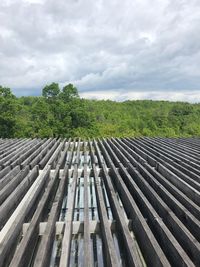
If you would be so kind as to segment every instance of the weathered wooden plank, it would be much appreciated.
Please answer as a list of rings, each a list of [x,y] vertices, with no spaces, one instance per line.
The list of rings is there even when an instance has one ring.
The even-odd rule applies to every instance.
[[[72,224],[72,235],[83,234],[84,234],[84,221],[73,221]],[[90,220],[89,223],[89,233],[92,234],[100,234],[101,232],[100,225],[100,221],[98,220]],[[55,235],[59,235],[57,236],[64,234],[65,222],[66,221],[56,221],[55,226]],[[48,227],[48,222],[40,222],[39,227],[39,236],[43,236],[46,235],[47,231],[46,231],[49,226]],[[116,222],[115,220],[109,220],[109,225],[112,233],[114,233],[117,231]],[[22,234],[23,236],[27,234],[26,233],[29,227],[30,223],[24,223],[23,225]],[[126,222],[129,228],[131,229],[132,220],[129,220]],[[45,251],[44,247],[41,246],[43,252],[44,251]],[[51,252],[48,251],[44,253],[50,254]]]
[[[65,194],[67,190],[68,178],[68,170],[71,166],[72,157],[70,157],[70,162],[65,164],[64,171],[63,169],[62,175],[56,194],[46,225],[46,228],[43,235],[39,248],[35,257],[34,264],[35,267],[45,267],[49,266],[53,244],[54,240],[55,240],[56,230],[56,222],[58,219],[60,212],[64,195],[64,192]],[[70,144],[70,142],[69,141],[66,147],[65,147],[63,155],[60,159],[58,164],[57,167],[58,168],[63,165],[65,158],[65,156],[69,148]]]
[[[44,167],[50,159],[55,151],[59,145],[60,144],[60,140],[61,139],[57,140],[53,146],[52,148],[51,146],[51,148],[41,160],[39,163],[40,170],[41,169],[45,168]]]
[[[34,207],[35,203],[39,195],[44,189],[45,182],[48,180],[50,172],[50,167],[48,166],[38,177],[35,181],[13,213],[1,231],[0,238],[0,267],[3,267],[7,265],[6,261],[8,261],[7,257],[8,255],[12,255],[13,248],[15,247],[19,235],[25,218],[30,211],[30,210],[35,208]],[[33,172],[37,171],[38,173],[38,169],[34,167]]]
[[[29,170],[27,166],[24,170],[22,170],[18,177],[22,180],[25,176],[25,179],[21,181],[21,182],[13,191],[7,198],[0,207],[0,229],[2,229],[2,228],[11,214],[17,206],[25,194],[27,189],[29,189],[32,184],[36,178],[38,173],[37,170],[37,168],[33,169],[34,170],[29,173],[28,174]]]
[[[168,266],[198,266],[200,261],[200,172],[200,139],[194,138],[189,139],[185,138],[180,139],[150,138],[140,138],[106,139],[90,142],[82,141],[78,139],[68,141],[59,139],[0,139],[0,223],[2,227],[0,234],[0,267],[13,267],[26,266],[30,263],[35,267],[46,267],[58,260],[59,267],[66,267],[75,262],[82,266],[92,266],[96,264],[101,264],[102,258],[106,266],[120,266],[122,262],[128,266],[151,266],[155,267]],[[77,245],[77,251],[74,255],[73,250]],[[75,214],[81,214],[84,210],[84,217]],[[41,171],[36,165],[40,163]],[[63,222],[63,214],[67,215]],[[20,168],[27,170],[20,172]],[[88,204],[92,206],[91,211]]]
[[[147,198],[143,193],[135,182],[133,178],[137,175],[138,179],[142,180],[143,179],[139,172],[128,162],[128,169],[133,177],[132,179],[125,168],[121,169],[125,179],[126,179],[127,186],[131,192],[136,198],[139,204],[142,208],[142,212],[145,212],[155,236],[157,237],[162,248],[168,257],[168,258],[174,265],[173,261],[175,261],[178,267],[178,261],[180,264],[180,266],[185,265],[183,266],[193,265],[192,261],[189,258],[180,245],[166,226],[162,221],[159,215],[150,203]],[[121,151],[128,156],[127,147],[126,145],[126,150],[122,147],[120,147],[120,151]],[[135,164],[136,164],[134,160],[129,156],[129,160]],[[156,234],[158,231],[159,235]],[[173,257],[170,256],[173,255]],[[166,246],[167,243],[167,248]]]
[[[0,172],[0,178],[1,176],[0,183],[0,190],[2,190],[6,184],[7,184],[20,172],[20,168],[21,167],[17,166],[13,169],[11,170],[10,166],[9,166],[5,168]]]
[[[19,173],[19,166],[18,166],[14,169],[15,171],[10,173],[6,178],[12,179],[10,181],[3,179],[0,182],[0,189],[2,186],[2,189],[0,191],[0,205],[2,204],[4,200],[9,197],[12,193],[22,181],[25,178],[29,171],[29,169],[30,168],[26,167],[21,171]],[[15,196],[16,198],[16,195]]]
[[[123,203],[123,206],[129,216],[133,220],[132,227],[135,235],[141,249],[147,265],[152,266],[170,266],[170,265],[163,251],[157,241],[146,221],[141,212],[135,201],[129,191],[128,188],[120,175],[116,175],[115,178],[115,185]],[[118,158],[119,166],[125,171],[127,170],[121,163]],[[103,153],[103,147],[100,141],[99,144]],[[123,159],[129,163],[128,159]],[[104,155],[105,159],[107,157]],[[107,149],[109,148],[107,145]]]
[[[89,142],[90,150],[90,152],[92,156],[93,161],[92,162],[92,167],[94,176],[95,184],[95,188],[97,199],[98,209],[101,225],[101,230],[103,239],[104,247],[105,259],[108,266],[119,266],[119,262],[114,245],[111,231],[109,226],[107,214],[102,190],[101,181],[99,178],[97,170],[95,163],[95,159],[94,154],[92,148],[91,142]]]
[[[73,175],[73,179],[71,185],[68,190],[68,202],[67,200],[68,206],[67,204],[68,208],[67,213],[65,221],[65,229],[62,242],[62,247],[60,261],[59,267],[67,267],[69,263],[69,259],[71,244],[72,229],[72,225],[74,210],[75,200],[77,183],[78,175],[78,165],[80,153],[80,141],[78,144],[76,159],[74,166]]]
[[[102,162],[102,161],[99,149],[97,146],[96,142],[94,142],[95,149],[98,156],[98,159],[100,159],[100,166],[101,166],[104,179],[104,183],[106,187],[108,196],[110,200],[111,206],[114,213],[117,224],[121,233],[122,239],[123,239],[127,254],[126,255],[126,262],[127,260],[129,266],[143,266],[143,263],[135,241],[132,237],[128,228],[128,226],[126,223],[126,219],[121,208],[118,200],[116,195],[114,187],[112,183],[106,167],[104,162]],[[107,153],[107,158],[109,163],[109,167],[115,170],[116,170],[116,169]],[[120,175],[115,171],[114,175],[117,176]]]
[[[32,257],[33,253],[34,252],[33,247],[35,247],[39,234],[39,225],[40,221],[44,215],[44,213],[47,213],[47,209],[49,205],[49,201],[51,200],[53,191],[57,181],[58,181],[59,175],[59,165],[54,172],[53,176],[49,182],[45,191],[42,197],[39,202],[39,203],[27,230],[25,235],[18,246],[16,251],[10,264],[10,267],[20,267],[29,265],[31,257]]]
[[[21,165],[21,169],[22,168],[29,164],[32,160],[38,156],[43,149],[48,147],[48,146],[52,140],[53,139],[49,139],[45,140],[44,138],[44,142],[40,144],[40,146],[36,149],[35,150],[30,156],[26,157],[22,163],[19,165]]]
[[[56,139],[52,139],[44,148],[42,145],[42,149],[40,153],[39,151],[39,153],[35,158],[30,161],[32,162],[29,162],[30,167],[32,168],[39,164],[39,163],[45,155],[46,154],[48,153],[48,150],[50,150],[56,142]]]
[[[87,147],[86,149],[87,144],[88,143],[84,142],[84,266],[87,267],[92,267],[93,265],[93,263],[91,255],[91,250],[90,233],[90,229],[89,212],[89,208],[88,193],[89,193],[88,189],[89,185],[89,181],[90,177],[88,176],[87,163]]]
[[[4,167],[11,165],[11,163],[15,160],[21,155],[25,152],[37,142],[34,138],[32,141],[28,142],[27,142],[10,154],[4,158],[0,160],[0,165],[2,165]]]

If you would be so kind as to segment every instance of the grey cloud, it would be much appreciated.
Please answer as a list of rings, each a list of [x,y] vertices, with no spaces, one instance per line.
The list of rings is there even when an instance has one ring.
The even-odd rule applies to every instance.
[[[57,0],[1,0],[0,5],[0,84],[12,87],[18,95],[28,94],[34,95],[40,92],[44,84],[54,81],[63,85],[69,82],[73,82],[84,96],[92,96],[91,92],[109,92],[117,91],[116,99],[123,99],[128,95],[123,96],[128,91],[134,93],[139,96],[138,92],[148,97],[155,97],[151,92],[159,92],[158,95],[167,97],[167,91],[172,90],[177,93],[186,91],[197,94],[200,81],[200,37],[198,33],[200,26],[200,2],[193,0],[189,2],[185,0],[123,0],[95,0]]]

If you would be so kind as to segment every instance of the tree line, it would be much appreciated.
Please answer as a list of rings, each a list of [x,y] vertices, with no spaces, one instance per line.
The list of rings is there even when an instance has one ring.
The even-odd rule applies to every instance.
[[[12,92],[10,88],[0,86],[0,138],[22,138],[67,137],[80,137],[84,138],[101,137],[150,136],[179,137],[200,136],[200,104],[193,104],[177,102],[142,100],[118,102],[107,100],[90,100],[80,98],[77,88],[72,84],[68,84],[61,89],[57,83],[53,83],[46,86],[42,89],[41,96],[28,96],[16,97]]]

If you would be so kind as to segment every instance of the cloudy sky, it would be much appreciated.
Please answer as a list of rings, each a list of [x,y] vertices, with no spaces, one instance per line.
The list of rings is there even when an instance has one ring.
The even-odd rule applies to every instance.
[[[200,101],[200,0],[194,0],[82,0],[0,0],[0,85],[11,87],[16,95],[39,95],[43,86],[52,82],[58,82],[61,86],[71,82],[77,86],[82,97],[98,98],[118,100],[133,99],[156,99],[179,100],[194,102]]]

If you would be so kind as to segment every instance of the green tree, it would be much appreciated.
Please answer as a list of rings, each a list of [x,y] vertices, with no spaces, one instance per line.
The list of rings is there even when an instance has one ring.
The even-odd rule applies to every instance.
[[[0,86],[0,97],[9,98],[15,98],[15,97],[12,93],[10,88]]]
[[[19,106],[16,100],[7,96],[5,97],[0,96],[0,137],[5,138],[11,138],[15,136],[17,121],[17,116],[19,108]]]
[[[55,82],[51,83],[50,85],[47,85],[43,88],[42,92],[42,96],[48,99],[55,99],[60,93],[60,91],[58,83],[53,83]]]
[[[74,85],[70,83],[70,84],[67,85],[63,87],[63,89],[61,93],[60,92],[60,97],[63,101],[68,102],[74,98],[79,98],[78,90],[77,89]]]
[[[134,101],[117,102],[108,100],[88,100],[79,98],[77,88],[71,84],[65,85],[61,92],[57,83],[53,83],[44,87],[42,92],[42,96],[32,97],[16,97],[9,88],[0,86],[0,137],[8,138],[19,137],[50,137],[54,136],[71,137],[79,136],[80,137],[103,137],[152,136],[175,137],[182,136],[200,136],[200,104],[192,104],[179,102],[157,101],[140,100]]]
[[[41,98],[38,98],[36,102],[30,107],[31,109],[30,111],[31,115],[31,119],[32,133],[33,137],[49,137],[53,136],[53,125],[54,119],[53,115],[50,110],[49,104]]]

